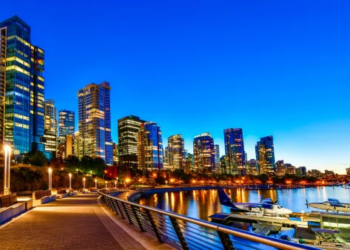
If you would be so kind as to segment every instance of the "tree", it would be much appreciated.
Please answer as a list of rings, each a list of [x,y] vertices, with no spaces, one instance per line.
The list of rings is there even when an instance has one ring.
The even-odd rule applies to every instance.
[[[69,155],[65,160],[65,169],[72,171],[75,171],[75,169],[79,169],[80,167],[80,163],[79,158],[73,155]]]
[[[92,170],[90,169],[94,174],[102,176],[100,175],[102,175],[106,165],[104,160],[101,158],[94,158],[93,161],[93,168]]]
[[[35,153],[29,156],[29,161],[31,165],[42,167],[46,165],[47,163],[47,159],[45,155],[40,151],[36,151]]]

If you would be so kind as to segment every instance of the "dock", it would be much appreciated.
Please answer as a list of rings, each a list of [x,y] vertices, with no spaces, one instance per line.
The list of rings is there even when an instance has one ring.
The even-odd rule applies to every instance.
[[[258,222],[266,223],[279,224],[286,227],[307,227],[308,225],[306,221],[297,221],[291,220],[287,218],[281,217],[268,217],[253,215],[240,214],[220,213],[216,213],[218,214],[211,215],[210,218],[215,222],[224,223],[232,221],[240,221],[247,222],[260,223]]]
[[[280,223],[279,225],[273,224],[253,224],[253,228],[257,228],[254,231],[254,233],[260,234],[262,235],[269,236],[271,233],[276,234],[281,230],[282,226]]]

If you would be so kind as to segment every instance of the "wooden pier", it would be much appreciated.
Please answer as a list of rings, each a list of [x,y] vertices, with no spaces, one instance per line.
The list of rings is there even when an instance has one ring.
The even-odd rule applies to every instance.
[[[282,226],[283,225],[269,224],[253,224],[253,228],[255,228],[254,233],[260,234],[262,235],[269,236],[271,233],[276,234],[281,230]]]

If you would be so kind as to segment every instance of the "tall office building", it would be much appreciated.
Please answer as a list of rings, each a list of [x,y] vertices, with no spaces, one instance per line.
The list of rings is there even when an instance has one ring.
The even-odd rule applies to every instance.
[[[259,169],[257,167],[257,161],[254,159],[252,159],[248,161],[246,165],[247,165],[247,174],[252,175],[259,175]]]
[[[64,110],[60,110],[59,113],[59,139],[60,143],[64,143],[66,136],[66,135],[70,135],[74,136],[75,130],[75,113],[74,111]]]
[[[284,161],[282,160],[278,160],[280,161],[277,161],[275,165],[276,167],[276,175],[279,176],[284,176],[286,172],[285,170]]]
[[[111,134],[111,122],[110,99],[110,92],[111,88],[109,82],[103,82],[99,84],[92,83],[85,86],[85,88],[78,91],[79,128],[79,135],[82,145],[82,156],[86,155],[92,157],[99,157],[105,160],[106,164],[111,165],[113,164],[113,150]]]
[[[294,165],[293,167],[293,165],[289,163],[285,163],[284,165],[285,173],[291,175],[295,175],[296,173],[296,169]]]
[[[14,155],[17,156],[24,153],[33,152],[38,150],[44,152],[46,146],[43,144],[44,128],[44,89],[45,87],[43,75],[44,67],[44,51],[38,47],[31,44],[30,34],[31,30],[29,26],[22,20],[19,17],[15,16],[0,23],[1,44],[0,63],[1,61],[0,72],[0,133],[4,134],[4,140],[8,143],[12,145]],[[1,122],[4,116],[4,94],[5,96],[5,123]],[[6,67],[3,66],[6,61]],[[1,134],[0,141],[3,137]]]
[[[209,132],[195,136],[193,143],[193,144],[194,166],[195,170],[199,170],[210,171],[215,170],[215,158],[214,143],[213,139],[210,134]]]
[[[217,143],[215,146],[214,144],[215,159],[215,166],[217,167],[219,165],[220,161],[220,151],[219,146]]]
[[[155,169],[159,170],[163,168],[163,155],[162,134],[160,128],[156,123],[152,122],[147,122],[140,125],[140,130],[138,133],[138,168],[143,170],[148,169]]]
[[[168,156],[167,154],[168,162],[169,166],[174,169],[183,169],[184,167],[184,140],[180,134],[176,135],[175,135],[168,137],[168,148],[167,146],[168,152]]]
[[[56,157],[57,145],[57,123],[56,110],[54,100],[49,100],[49,99],[45,101],[45,118],[44,137],[44,141],[46,154],[48,159],[51,159]]]
[[[256,157],[258,165],[259,171],[260,169],[260,174],[273,174],[275,171],[275,157],[273,140],[273,136],[268,136],[260,139],[261,140],[257,142],[256,148],[255,146],[256,152]]]
[[[131,167],[137,167],[138,163],[138,133],[140,130],[140,125],[145,122],[145,121],[136,116],[130,115],[125,117],[118,120],[118,141],[119,163],[121,165],[125,165]]]
[[[239,128],[235,129],[231,128],[229,129],[225,129],[224,131],[225,149],[225,153],[227,157],[229,171],[233,174],[246,175],[245,162],[246,161],[244,147],[243,133],[242,129]]]

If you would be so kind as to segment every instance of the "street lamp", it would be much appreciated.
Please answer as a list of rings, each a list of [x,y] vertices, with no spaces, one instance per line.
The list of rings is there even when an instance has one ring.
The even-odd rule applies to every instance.
[[[115,190],[117,187],[117,181],[115,181]]]
[[[49,184],[48,187],[49,185],[48,189],[51,190],[52,190],[52,171],[51,167],[49,167],[48,172],[49,182]]]
[[[5,145],[4,148],[5,157],[4,158],[4,195],[6,195],[10,194],[10,164],[11,152],[11,148],[9,145]]]
[[[73,189],[71,187],[71,179],[72,175],[73,174],[69,173],[69,190]]]
[[[85,184],[86,178],[84,176],[83,181],[83,191],[85,191]]]
[[[95,177],[95,187],[97,190],[97,179]]]
[[[105,181],[105,187],[107,190],[107,181]]]

